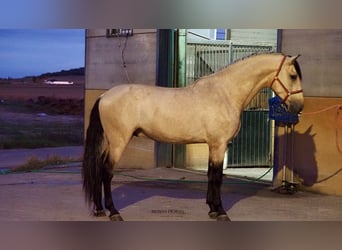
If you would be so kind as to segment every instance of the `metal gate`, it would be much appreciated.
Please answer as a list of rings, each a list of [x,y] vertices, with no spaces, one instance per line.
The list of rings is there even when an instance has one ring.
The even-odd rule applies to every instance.
[[[240,132],[230,145],[228,150],[228,154],[225,159],[228,167],[251,167],[272,166],[271,151],[271,123],[268,118],[268,100],[272,93],[270,89],[264,89],[253,99],[247,108],[243,111],[241,128]],[[269,52],[275,51],[275,47],[271,46],[265,46],[243,45],[234,44],[230,41],[209,41],[198,43],[187,43],[186,54],[187,67],[186,70],[186,82],[189,84],[201,77],[215,72],[239,59],[254,53]]]

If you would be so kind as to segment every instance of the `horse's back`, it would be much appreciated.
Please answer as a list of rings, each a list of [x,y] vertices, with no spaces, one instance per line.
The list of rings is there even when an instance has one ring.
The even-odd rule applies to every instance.
[[[113,123],[116,121],[121,123],[128,127],[139,127],[142,122],[153,118],[156,109],[163,105],[165,98],[161,97],[170,89],[140,84],[130,84],[128,85],[119,85],[112,88],[106,92],[101,96],[100,111],[102,117],[109,120]]]
[[[182,88],[169,88],[135,84],[119,85],[107,91],[101,98],[101,102],[99,107],[105,132],[110,133],[114,136],[123,134],[130,137],[134,134],[143,134],[155,140],[173,143],[207,142],[208,137],[217,137],[216,134],[226,130],[231,126],[223,126],[229,120],[223,102],[218,97],[217,91],[215,92],[213,88],[193,86]]]
[[[139,108],[145,99],[146,102],[146,92],[148,92],[148,86],[133,84],[128,85],[118,85],[110,89],[104,93],[101,97],[101,101],[99,107],[102,120],[110,120],[112,123],[116,120],[127,123],[124,125],[128,126],[129,121],[135,119],[135,123],[138,118]],[[133,119],[128,119],[131,117]]]
[[[135,84],[119,85],[109,90],[102,95],[100,106],[100,112],[105,131],[120,130],[125,133],[129,133],[133,134],[138,128],[144,134],[156,140],[168,141],[172,140],[177,141],[187,136],[184,132],[180,132],[180,130],[190,123],[191,118],[194,123],[195,117],[185,111],[186,107],[191,105],[193,97],[187,88],[178,89]],[[182,135],[177,137],[177,131]],[[178,138],[172,139],[175,136]]]

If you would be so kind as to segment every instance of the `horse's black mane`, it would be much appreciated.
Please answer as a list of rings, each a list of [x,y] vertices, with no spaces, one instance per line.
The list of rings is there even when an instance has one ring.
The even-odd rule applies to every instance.
[[[265,55],[280,54],[277,52],[256,52],[251,54],[238,59],[231,64],[232,65],[239,62],[255,56],[261,55]]]
[[[302,80],[302,76],[301,69],[298,62],[296,60],[294,63],[294,66],[300,79],[301,80]]]
[[[226,65],[221,68],[217,70],[212,74],[216,74],[222,72],[226,69],[227,69],[231,66],[237,64],[237,63],[252,57],[260,55],[277,55],[275,54],[281,55],[281,53],[277,52],[257,52],[238,59],[232,63],[228,65]],[[300,79],[301,81],[302,79],[302,75],[300,67],[298,62],[296,61],[295,60],[294,65],[295,69]],[[193,85],[195,85],[199,79],[209,76],[208,74],[207,76],[203,76],[193,82]],[[290,57],[291,57],[291,55],[287,55]]]
[[[229,65],[232,65],[239,62],[252,57],[259,55],[263,55],[280,54],[277,52],[268,52],[264,53],[266,52],[259,53],[261,52],[256,52],[241,58],[235,61],[231,64]],[[295,60],[294,65],[295,69],[300,79],[302,80],[302,74],[301,69],[298,62],[296,61]],[[291,57],[291,55],[289,55],[287,56]]]

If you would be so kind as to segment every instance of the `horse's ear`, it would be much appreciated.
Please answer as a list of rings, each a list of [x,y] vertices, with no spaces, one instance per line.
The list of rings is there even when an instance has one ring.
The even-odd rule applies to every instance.
[[[297,59],[298,58],[302,55],[299,54],[295,56],[290,56],[290,63],[293,64],[294,64],[294,63]]]

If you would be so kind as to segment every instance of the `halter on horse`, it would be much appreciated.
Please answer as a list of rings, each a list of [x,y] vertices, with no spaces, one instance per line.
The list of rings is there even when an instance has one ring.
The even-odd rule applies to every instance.
[[[284,90],[286,94],[287,95],[283,98],[282,99],[282,103],[284,104],[288,98],[292,95],[300,93],[304,92],[302,91],[304,90],[300,89],[294,91],[290,91],[285,85],[279,78],[278,76],[283,65],[285,61],[286,57],[287,56],[284,56],[279,67],[275,76],[272,82],[271,83],[270,88],[272,89],[273,84],[277,81]],[[297,71],[301,79],[301,75],[299,67],[297,62],[295,62],[296,71]],[[280,97],[277,93],[276,91],[274,92]],[[298,55],[296,58],[297,58],[300,56]]]

